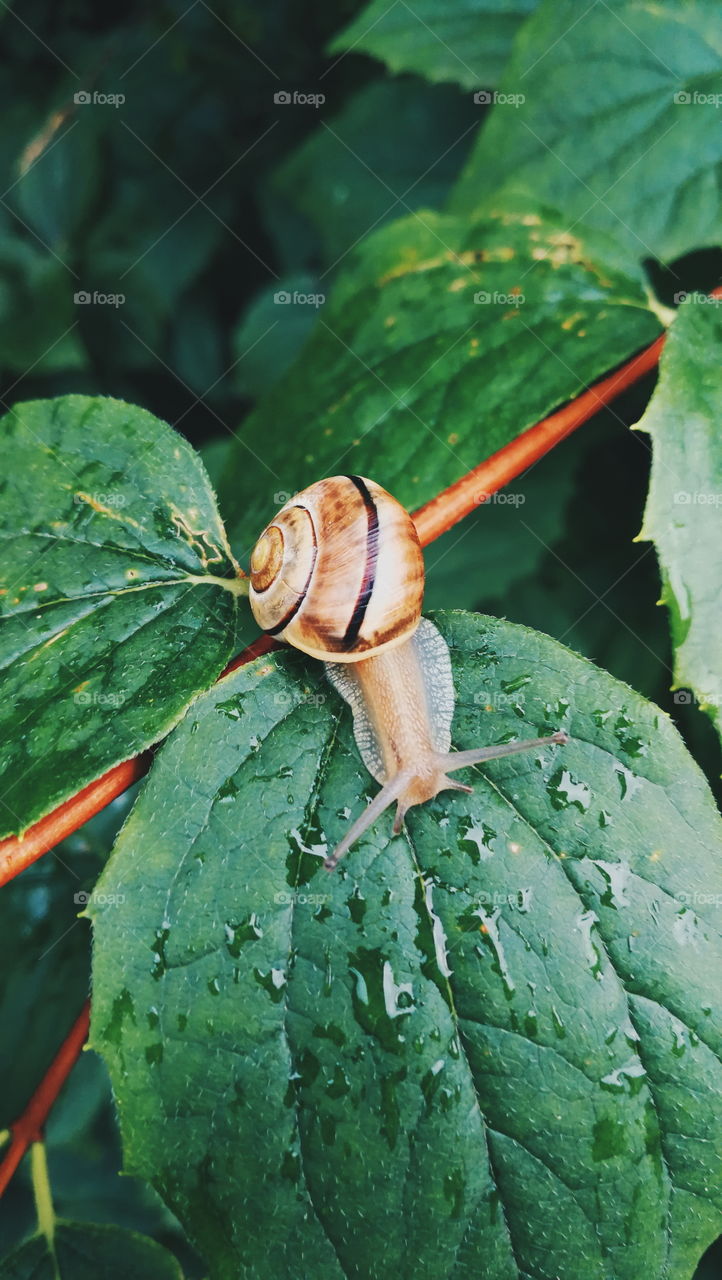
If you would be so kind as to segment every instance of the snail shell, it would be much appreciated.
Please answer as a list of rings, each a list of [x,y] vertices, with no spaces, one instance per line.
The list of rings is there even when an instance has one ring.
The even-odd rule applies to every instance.
[[[405,641],[416,629],[420,620],[424,585],[423,557],[414,523],[405,508],[376,482],[356,476],[339,476],[321,480],[293,497],[262,533],[251,554],[250,602],[255,620],[262,629],[317,658],[339,662],[354,662]]]

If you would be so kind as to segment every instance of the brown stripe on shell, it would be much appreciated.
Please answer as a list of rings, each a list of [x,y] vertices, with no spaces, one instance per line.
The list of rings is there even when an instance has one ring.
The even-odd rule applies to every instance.
[[[363,500],[367,518],[366,558],[362,582],[354,608],[342,642],[343,648],[348,651],[353,648],[362,627],[375,582],[378,556],[379,521],[376,505],[362,477],[351,475],[346,478],[354,485]]]

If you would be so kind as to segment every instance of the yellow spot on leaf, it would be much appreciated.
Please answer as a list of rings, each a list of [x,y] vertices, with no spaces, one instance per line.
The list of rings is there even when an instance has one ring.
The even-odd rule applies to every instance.
[[[121,514],[118,510],[114,510],[99,502],[91,495],[81,491],[77,491],[74,495],[76,502],[83,503],[89,506],[92,510],[109,518],[137,529],[142,529],[140,523],[127,514]]]
[[[22,176],[27,172],[49,146],[59,129],[71,113],[73,109],[68,106],[51,114],[45,126],[27,145],[21,155],[19,163],[19,171]]]
[[[46,649],[50,647],[61,639],[66,635],[70,627],[66,627],[52,637],[30,655],[29,661],[33,661]]]
[[[36,592],[42,592],[48,589],[48,582],[39,582],[33,585],[33,590]]]
[[[221,550],[212,540],[208,530],[193,529],[185,515],[171,505],[171,518],[176,527],[179,536],[185,539],[190,547],[195,550],[204,568],[213,563],[217,563],[223,561],[223,555]]]

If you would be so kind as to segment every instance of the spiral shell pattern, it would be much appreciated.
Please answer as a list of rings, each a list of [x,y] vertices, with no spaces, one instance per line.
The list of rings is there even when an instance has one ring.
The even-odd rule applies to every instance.
[[[358,476],[339,476],[320,480],[291,499],[262,533],[251,554],[250,604],[256,621],[263,630],[324,661],[353,661],[368,657],[380,649],[398,644],[415,631],[420,619],[424,585],[423,557],[415,527],[406,509],[375,482]]]

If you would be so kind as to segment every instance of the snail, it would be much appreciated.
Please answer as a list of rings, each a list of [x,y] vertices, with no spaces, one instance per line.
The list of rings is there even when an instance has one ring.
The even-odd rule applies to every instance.
[[[472,792],[472,788],[448,776],[450,771],[536,747],[568,742],[564,731],[540,738],[457,752],[450,751],[454,693],[449,647],[434,624],[421,616],[425,568],[415,523],[404,507],[377,483],[355,475],[324,478],[290,499],[262,533],[251,553],[249,597],[254,618],[262,630],[323,661],[330,681],[352,709],[355,739],[364,763],[382,787],[361,816],[350,827],[324,864],[330,871],[387,807],[396,802],[393,832],[399,834],[407,810],[448,789]]]

